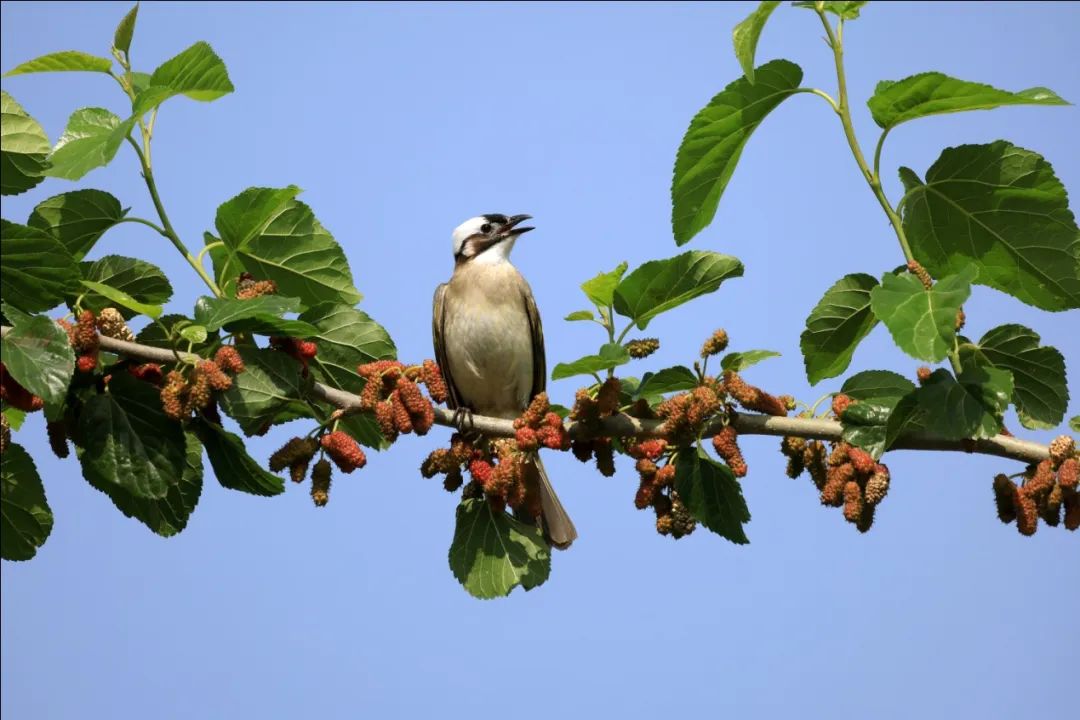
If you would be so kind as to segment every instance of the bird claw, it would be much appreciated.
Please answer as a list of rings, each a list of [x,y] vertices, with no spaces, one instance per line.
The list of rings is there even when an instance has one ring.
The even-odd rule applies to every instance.
[[[464,435],[471,434],[474,430],[473,412],[470,408],[464,407],[457,407],[454,412],[453,422],[458,431]]]

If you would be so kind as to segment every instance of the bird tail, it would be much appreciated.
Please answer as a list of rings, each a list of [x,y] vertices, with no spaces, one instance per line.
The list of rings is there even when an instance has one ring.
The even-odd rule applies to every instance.
[[[561,550],[567,549],[578,536],[575,526],[564,508],[551,484],[539,456],[529,459],[525,471],[532,476],[527,479],[529,486],[535,481],[541,501],[543,530],[546,539],[554,547]]]

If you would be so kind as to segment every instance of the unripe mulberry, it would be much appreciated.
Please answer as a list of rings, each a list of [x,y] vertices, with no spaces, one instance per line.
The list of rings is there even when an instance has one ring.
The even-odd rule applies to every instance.
[[[1062,435],[1055,438],[1049,445],[1049,456],[1055,466],[1058,466],[1067,459],[1072,457],[1076,451],[1076,447],[1074,439],[1067,435]]]
[[[876,463],[871,455],[860,448],[852,447],[848,453],[850,461],[858,474],[862,476],[867,476],[874,472]]]
[[[516,430],[515,439],[519,449],[524,452],[530,452],[536,450],[539,445],[536,431],[528,427],[523,427]]]
[[[227,346],[220,347],[215,354],[214,359],[218,366],[224,370],[236,374],[242,373],[245,369],[245,365],[239,351],[233,346]]]
[[[855,478],[854,468],[848,463],[837,466],[829,467],[826,481],[821,491],[820,502],[825,506],[840,507],[844,502],[843,490],[847,483]]]
[[[225,391],[232,387],[232,379],[222,371],[221,367],[215,362],[210,360],[202,360],[198,364],[195,372],[205,377],[207,382],[212,389],[218,391]]]
[[[128,372],[138,379],[156,385],[160,385],[163,379],[162,366],[155,363],[145,363],[138,365],[128,365]]]
[[[546,424],[537,430],[536,433],[539,444],[549,449],[558,450],[568,450],[570,447],[570,441],[569,436],[560,420],[555,426]],[[549,416],[559,417],[553,413],[549,413]]]
[[[994,498],[998,516],[1002,523],[1008,524],[1016,519],[1017,511],[1015,502],[1016,486],[1006,475],[998,473],[993,479],[993,488]]]
[[[850,522],[856,523],[862,514],[863,508],[863,499],[862,492],[857,482],[852,480],[845,483],[843,490],[844,518]]]
[[[748,468],[737,442],[737,433],[734,427],[729,425],[725,427],[712,439],[713,447],[716,452],[730,468],[735,477],[743,477],[747,474]]]
[[[469,465],[469,471],[474,482],[478,484],[481,488],[486,488],[491,481],[494,473],[494,468],[490,463],[482,459],[474,459]]]
[[[926,366],[921,366],[916,370],[917,379],[920,385],[925,384],[929,379],[932,373],[930,368]]]
[[[47,422],[46,427],[47,435],[50,447],[56,456],[62,459],[69,456],[69,448],[67,440],[67,434],[66,423],[62,420]]]
[[[433,360],[427,359],[423,361],[421,372],[421,378],[426,387],[431,398],[436,402],[441,403],[446,403],[448,396],[448,390],[440,369]]]
[[[322,436],[321,441],[322,447],[342,472],[347,474],[366,465],[366,456],[356,440],[343,431],[335,431]]]
[[[667,442],[663,439],[650,439],[637,443],[631,444],[627,446],[627,452],[631,457],[636,459],[647,458],[651,460],[656,460],[663,454],[667,447]]]
[[[671,535],[673,528],[673,515],[670,513],[662,515],[658,515],[656,519],[656,529],[659,534],[664,535]]]
[[[615,377],[610,377],[604,381],[599,390],[596,399],[599,413],[603,416],[610,415],[618,411],[619,403],[619,397],[621,389],[621,383],[619,379]]]
[[[314,503],[317,507],[324,507],[328,502],[328,495],[331,483],[331,463],[324,458],[316,462],[312,470],[311,481],[311,496]]]
[[[1037,503],[1042,502],[1049,493],[1053,486],[1055,481],[1052,462],[1049,458],[1043,460],[1035,467],[1034,472],[1027,480],[1024,485],[1024,491]]]
[[[917,261],[913,259],[907,263],[907,270],[916,276],[927,290],[931,289],[933,285],[932,278],[922,265]]]
[[[76,367],[79,372],[86,373],[91,373],[96,369],[98,360],[97,352],[96,352],[79,355],[76,362]]]
[[[1014,503],[1016,508],[1017,522],[1017,527],[1020,533],[1026,536],[1031,536],[1037,531],[1038,511],[1037,503],[1025,489],[1015,488],[1014,493]]]
[[[1060,464],[1057,474],[1057,482],[1063,488],[1071,490],[1077,489],[1078,483],[1078,477],[1080,477],[1080,461],[1074,457],[1070,457]]]
[[[723,373],[724,381],[724,389],[746,409],[756,411],[775,416],[787,416],[787,410],[786,405],[777,398],[762,390],[745,382],[738,373],[728,370]]]
[[[77,354],[87,354],[96,353],[99,346],[99,337],[97,331],[95,314],[90,310],[85,310],[80,313],[78,321],[73,329],[74,347]]]
[[[803,464],[807,469],[815,485],[819,491],[823,488],[827,480],[827,470],[825,446],[821,441],[814,440],[807,443],[803,456]]]
[[[399,434],[395,422],[394,410],[392,404],[388,402],[378,402],[374,408],[374,416],[382,434],[386,440],[392,443],[396,440]]]
[[[626,343],[625,347],[629,355],[635,359],[641,359],[649,356],[658,350],[660,344],[658,339],[654,338],[645,338],[641,339],[635,339]]]
[[[1062,487],[1056,484],[1048,495],[1045,503],[1040,508],[1040,516],[1047,525],[1051,527],[1055,527],[1060,523],[1063,494]]]
[[[721,353],[727,348],[729,340],[728,335],[724,329],[718,329],[705,341],[700,352],[700,356],[704,358]]]
[[[890,481],[890,474],[887,466],[880,464],[876,464],[873,473],[865,485],[865,502],[871,505],[877,505],[882,501],[888,492]]]
[[[112,338],[129,342],[135,342],[135,336],[126,324],[122,315],[116,308],[108,307],[101,310],[96,319],[97,328],[102,335]]]
[[[277,287],[275,282],[271,280],[262,280],[256,281],[249,273],[245,273],[238,279],[236,297],[240,300],[246,300],[265,295],[277,294]]]
[[[652,505],[657,489],[655,485],[648,481],[644,480],[640,484],[636,493],[634,502],[637,509],[644,509]]]
[[[395,429],[398,433],[405,434],[412,432],[413,428],[410,415],[402,400],[399,392],[396,390],[390,395],[390,405]]]
[[[805,468],[805,456],[807,443],[803,438],[791,436],[785,436],[781,442],[781,451],[784,456],[788,458],[787,471],[787,475],[793,479],[799,477]]]
[[[665,465],[658,470],[653,482],[657,487],[669,487],[673,485],[676,472],[675,466],[669,463]]]
[[[303,457],[311,458],[318,449],[318,443],[314,438],[293,437],[271,455],[267,464],[271,472],[280,472],[284,469]]]
[[[696,521],[688,509],[676,496],[672,498],[672,509],[671,513],[672,521],[672,536],[677,539],[690,534],[696,529]]]
[[[837,418],[841,418],[845,410],[849,407],[853,400],[847,395],[842,393],[839,393],[833,397],[832,404],[832,411]]]

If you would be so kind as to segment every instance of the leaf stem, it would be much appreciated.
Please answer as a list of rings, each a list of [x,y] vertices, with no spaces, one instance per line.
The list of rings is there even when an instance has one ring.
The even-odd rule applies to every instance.
[[[163,228],[149,220],[137,217],[125,217],[118,221],[118,224],[126,222],[142,224],[147,226],[153,229],[160,234],[167,237],[166,231]]]
[[[799,88],[794,91],[796,93],[803,93],[812,94],[821,97],[830,105],[834,112],[839,114],[840,110],[837,103],[828,93],[816,88]]]

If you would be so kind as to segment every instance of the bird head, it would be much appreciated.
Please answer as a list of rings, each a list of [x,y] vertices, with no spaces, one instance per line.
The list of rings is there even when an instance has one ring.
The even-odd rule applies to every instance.
[[[522,234],[535,228],[527,226],[523,227],[519,224],[532,217],[525,214],[509,216],[492,213],[471,218],[454,229],[452,236],[455,262],[502,262],[507,260],[517,238]]]

